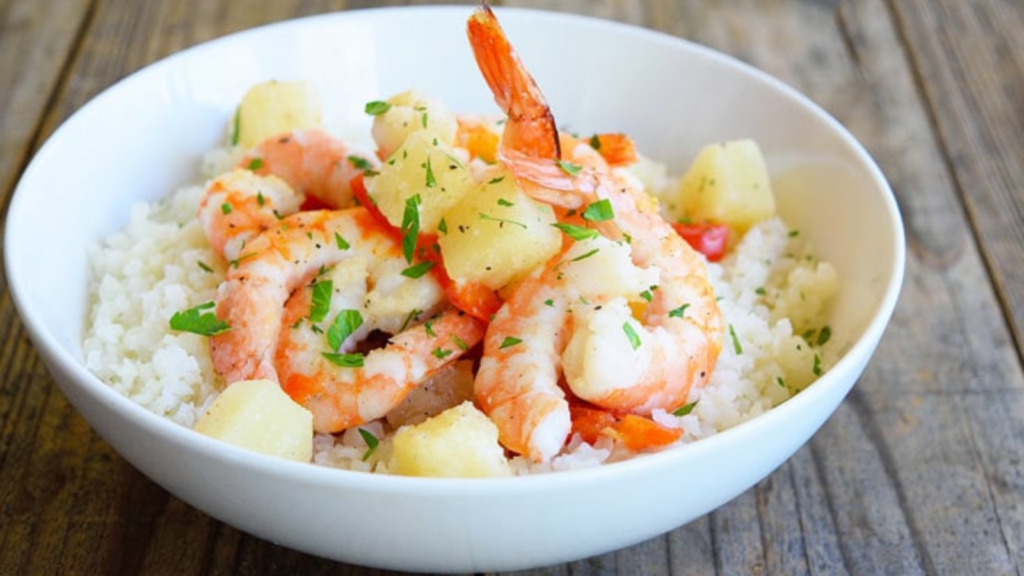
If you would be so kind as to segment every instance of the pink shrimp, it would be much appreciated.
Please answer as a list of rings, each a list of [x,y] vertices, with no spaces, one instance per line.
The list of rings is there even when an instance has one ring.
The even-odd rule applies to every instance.
[[[577,225],[592,226],[617,243],[598,244],[579,252],[578,242],[519,285],[492,320],[484,341],[484,350],[475,384],[477,401],[498,426],[501,441],[507,448],[543,462],[558,453],[571,429],[570,407],[559,384],[562,378],[577,397],[611,410],[648,415],[654,408],[674,408],[684,404],[692,386],[705,383],[721,349],[723,322],[702,261],[657,213],[657,204],[622,169],[612,168],[594,147],[567,139],[562,147],[549,109],[538,88],[510,46],[492,12],[485,5],[469,19],[468,33],[478,64],[499,105],[509,115],[498,156],[527,194],[538,200],[575,212],[597,203],[614,209],[614,218],[588,221],[575,216]],[[571,274],[569,270],[602,249],[605,256],[626,250],[629,256],[602,274]],[[621,136],[610,156],[613,165],[623,165],[636,155],[629,140]],[[568,148],[570,156],[563,161],[561,153]]]
[[[213,249],[230,261],[235,260],[246,243],[276,224],[281,216],[293,213],[298,210],[302,199],[281,179],[271,176],[259,176],[247,170],[236,169],[219,176],[208,183],[198,211],[200,223]]]
[[[374,157],[355,154],[344,142],[319,129],[304,129],[269,138],[250,150],[240,162],[240,166],[261,175],[273,174],[287,182],[302,196],[315,198],[324,206],[339,209],[353,206],[353,194],[350,184],[351,180],[368,168],[372,168],[377,161]]]
[[[362,207],[345,210],[298,212],[249,242],[231,266],[217,296],[217,314],[231,329],[211,338],[211,352],[215,369],[228,384],[244,379],[265,378],[280,382],[286,392],[313,412],[316,431],[333,432],[382,416],[411,390],[437,370],[459,358],[483,337],[483,323],[450,309],[442,310],[428,328],[412,320],[416,310],[407,311],[410,327],[400,327],[386,345],[365,353],[347,351],[366,334],[347,330],[335,320],[327,326],[298,333],[298,319],[311,325],[330,320],[327,310],[313,312],[299,288],[312,282],[335,266],[354,265],[349,288],[366,282],[371,267],[393,262],[407,266],[398,243]],[[437,299],[414,303],[414,307],[425,310],[439,305]],[[333,287],[321,295],[328,303],[334,299]],[[351,304],[361,317],[359,301]]]

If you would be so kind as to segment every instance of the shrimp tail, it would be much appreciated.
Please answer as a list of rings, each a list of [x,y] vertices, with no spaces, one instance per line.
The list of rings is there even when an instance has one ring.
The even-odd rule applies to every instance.
[[[557,159],[561,157],[557,127],[552,113],[534,78],[529,73],[512,47],[492,10],[483,2],[468,21],[467,31],[477,64],[498,105],[508,117],[503,133],[500,150],[514,149],[534,157]]]

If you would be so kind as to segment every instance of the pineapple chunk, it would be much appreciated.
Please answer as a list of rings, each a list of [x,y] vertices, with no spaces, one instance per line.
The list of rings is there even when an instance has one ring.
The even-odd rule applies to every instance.
[[[226,388],[213,402],[194,427],[196,431],[240,447],[271,455],[299,461],[309,461],[312,456],[313,428],[311,412],[296,403],[283,391],[277,383],[269,380],[249,380],[234,383]]]
[[[531,199],[519,189],[510,175],[493,179],[466,196],[455,206],[444,214],[447,232],[440,235],[438,239],[448,275],[456,280],[481,283],[494,290],[522,277],[557,253],[561,246],[561,232],[553,226],[556,220],[551,209]]]
[[[321,108],[318,92],[312,83],[303,81],[289,82],[270,81],[252,86],[242,99],[238,108],[232,133],[232,143],[246,149],[250,148],[266,139],[281,133],[306,128],[315,127],[321,125]]]
[[[393,438],[393,451],[390,468],[394,473],[411,476],[446,477],[481,477],[508,476],[512,473],[498,440],[498,432],[496,426],[470,402],[465,402],[419,424],[400,428]]]
[[[392,155],[414,131],[424,131],[444,144],[451,145],[455,139],[458,123],[456,117],[439,101],[429,98],[418,92],[410,90],[393,96],[386,101],[387,106],[386,111],[375,115],[371,132],[378,149],[380,157],[386,158]]]
[[[706,146],[698,155],[680,183],[678,204],[683,212],[676,215],[694,222],[707,222],[725,224],[742,233],[755,223],[774,216],[775,205],[766,164],[758,145],[751,139],[725,142]]]
[[[426,131],[418,131],[411,134],[405,141],[383,164],[378,173],[365,179],[365,185],[369,195],[381,212],[393,226],[402,227],[407,205],[414,196],[419,196],[418,218],[420,231],[430,233],[436,232],[443,213],[476,186],[468,169],[455,155],[453,148]]]

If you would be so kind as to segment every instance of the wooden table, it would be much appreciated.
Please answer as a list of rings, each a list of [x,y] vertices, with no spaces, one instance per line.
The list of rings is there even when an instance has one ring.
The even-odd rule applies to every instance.
[[[622,551],[528,574],[1022,574],[1024,565],[1024,249],[1024,3],[1014,0],[601,0],[526,0],[494,3],[550,9],[622,21],[695,40],[746,60],[804,91],[845,123],[876,157],[893,184],[907,227],[909,255],[903,296],[879,350],[854,391],[811,442],[771,476],[724,507],[670,533]],[[134,470],[94,434],[55,387],[28,340],[13,307],[4,277],[0,281],[0,574],[350,574],[364,570],[318,559],[245,535],[183,504]],[[210,2],[206,0],[0,0],[0,190],[5,208],[27,160],[57,125],[93,96],[128,73],[176,51],[229,32],[297,16],[370,6],[372,2],[273,0]]]

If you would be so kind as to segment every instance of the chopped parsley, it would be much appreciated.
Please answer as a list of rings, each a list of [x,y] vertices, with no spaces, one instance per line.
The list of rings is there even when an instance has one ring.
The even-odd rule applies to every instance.
[[[499,206],[508,207],[514,206],[514,203],[510,201],[503,198],[498,198],[497,202]]]
[[[438,225],[438,230],[441,234],[446,235],[447,235],[448,231],[447,224],[445,218],[442,217],[439,222]]]
[[[684,416],[690,414],[695,407],[699,401],[695,401],[687,404],[679,408],[671,413],[675,416]]]
[[[416,279],[421,277],[427,273],[434,265],[434,263],[429,261],[421,261],[406,268],[401,271],[401,274],[409,278]]]
[[[503,224],[509,224],[519,226],[525,229],[529,229],[524,223],[508,219],[501,218],[488,215],[484,213],[480,213],[479,216],[481,220],[497,222],[499,223],[499,226]]]
[[[367,444],[367,449],[362,456],[362,461],[366,461],[375,451],[379,445],[379,440],[372,432],[360,427],[358,431],[363,440]]]
[[[641,340],[639,336],[633,327],[630,323],[626,322],[621,326],[624,332],[629,340],[631,347],[635,350],[639,348],[642,344]]]
[[[224,321],[217,319],[214,312],[203,312],[215,307],[215,303],[210,301],[185,310],[174,313],[169,322],[170,328],[174,330],[193,333],[206,336],[212,336],[229,331],[231,327]]]
[[[821,346],[828,342],[831,337],[831,330],[830,326],[826,325],[819,330],[818,335],[816,342],[816,345]]]
[[[337,232],[335,232],[334,236],[336,244],[339,250],[346,250],[350,248],[350,244]]]
[[[261,169],[264,165],[264,161],[260,158],[253,158],[247,165],[247,169],[251,171],[257,171]]]
[[[614,218],[614,211],[609,199],[602,199],[587,206],[581,215],[584,219],[592,221],[606,221]]]
[[[575,176],[582,170],[582,166],[575,164],[562,160],[558,160],[556,163],[559,168],[567,174],[571,176]]]
[[[342,345],[363,323],[363,319],[361,314],[358,310],[352,309],[347,309],[339,312],[328,329],[326,335],[329,347],[332,352],[338,350]]]
[[[234,115],[231,135],[230,138],[230,142],[232,146],[236,146],[239,144],[240,132],[240,107],[237,107]]]
[[[740,342],[732,324],[729,324],[729,333],[733,344],[734,352],[738,355],[742,354],[743,350]]]
[[[463,351],[467,351],[469,349],[469,345],[463,340],[456,335],[452,335],[452,339],[457,346]]]
[[[509,347],[522,343],[522,339],[510,336],[506,336],[500,344],[499,349],[503,349]]]
[[[197,264],[199,268],[206,272],[213,272],[213,270],[210,266],[205,263],[201,261],[197,261]]]
[[[437,348],[432,351],[432,353],[435,357],[439,359],[444,359],[454,353],[453,351],[441,348]]]
[[[669,311],[669,318],[683,318],[685,311],[691,304],[687,303]]]
[[[372,170],[373,166],[369,161],[361,157],[354,155],[347,156],[347,161],[354,167],[359,170],[365,171]]]
[[[232,213],[233,209],[232,205],[229,203],[222,203],[221,208],[222,214],[227,215]]]
[[[386,113],[392,106],[391,104],[383,101],[371,101],[366,104],[364,110],[366,114],[374,116],[380,115]]]
[[[325,319],[329,311],[331,298],[333,291],[333,282],[329,280],[315,282],[312,287],[312,301],[309,314],[309,318],[311,322],[319,322]]]
[[[598,134],[594,134],[589,140],[590,146],[595,150],[600,150],[601,144],[600,138]]]
[[[259,190],[256,197],[258,206],[262,208],[263,207],[265,206],[266,200],[262,192],[260,191]]]
[[[404,255],[407,262],[411,263],[413,258],[420,228],[419,209],[421,198],[419,194],[415,194],[406,200],[401,227],[403,256]]]
[[[590,228],[564,223],[556,223],[552,225],[562,231],[576,241],[595,238],[600,234],[595,230]]]
[[[812,371],[816,376],[820,376],[823,372],[821,364],[821,360],[820,355],[816,353],[814,356],[813,363]]]
[[[431,163],[431,159],[428,157],[426,163],[425,161],[424,167],[426,172],[425,177],[425,186],[428,188],[433,188],[437,186],[437,183],[433,172]]]
[[[365,356],[360,353],[349,353],[345,354],[328,352],[322,352],[323,357],[332,363],[338,366],[348,368],[360,368],[364,366]]]
[[[404,320],[399,332],[403,332],[409,325],[413,321],[423,312],[422,310],[413,308],[415,309],[411,310]]]
[[[599,248],[595,248],[585,253],[571,259],[572,262],[577,262],[583,260],[592,256],[599,252]]]
[[[503,181],[505,177],[503,174],[502,176],[498,176],[491,179],[487,184],[495,184],[499,183]]]

